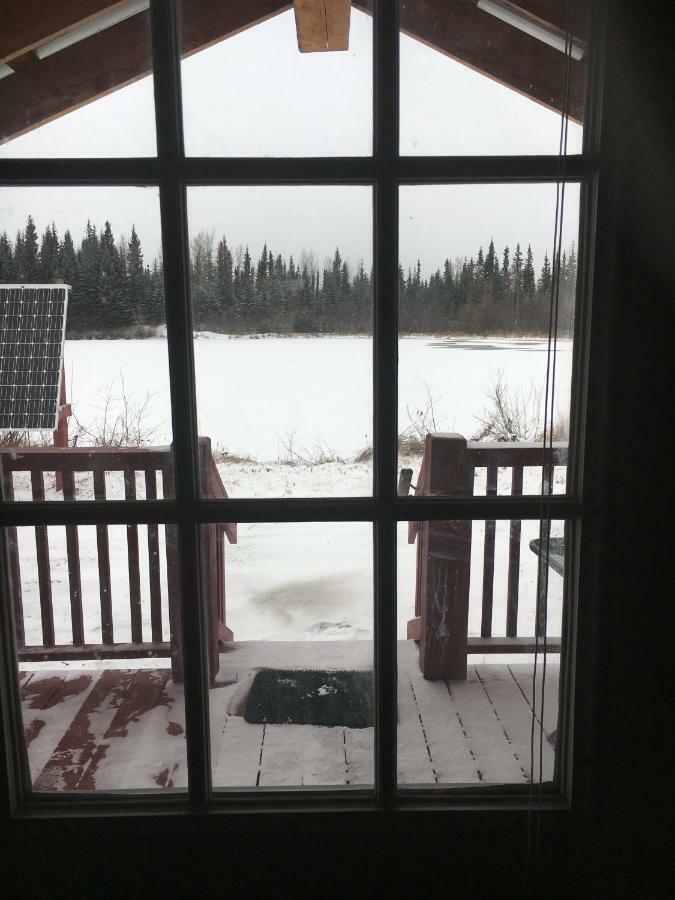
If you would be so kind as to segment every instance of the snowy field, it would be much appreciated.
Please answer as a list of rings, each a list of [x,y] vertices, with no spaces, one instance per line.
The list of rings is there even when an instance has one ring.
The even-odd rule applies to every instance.
[[[200,433],[210,436],[215,446],[257,459],[219,463],[222,479],[231,496],[280,496],[363,495],[371,492],[371,463],[350,461],[356,451],[371,443],[371,342],[364,338],[228,338],[204,334],[195,341]],[[240,524],[238,545],[226,545],[227,621],[237,640],[362,640],[372,638],[372,535],[370,525],[359,523]],[[535,340],[414,338],[400,340],[401,426],[407,423],[407,409],[427,403],[426,382],[430,387],[438,430],[456,430],[470,437],[485,401],[484,392],[499,370],[509,383],[525,390],[545,377],[546,341]],[[166,343],[160,340],[137,341],[68,341],[65,353],[69,395],[80,422],[92,426],[108,385],[119,395],[119,376],[123,373],[127,398],[138,404],[150,393],[149,424],[157,429],[153,444],[171,440]],[[123,526],[109,527],[115,641],[130,639],[126,533]],[[86,640],[100,642],[99,595],[95,528],[79,527]],[[64,528],[48,528],[57,642],[70,642],[67,562]],[[40,643],[40,613],[33,529],[24,528],[19,536],[27,643]],[[519,634],[533,634],[537,560],[527,544],[538,535],[537,523],[522,523]],[[404,639],[407,620],[414,615],[415,547],[407,544],[407,527],[401,524],[398,543],[398,636]],[[508,560],[508,523],[497,523],[493,633],[504,634]],[[479,635],[482,579],[483,524],[473,524],[470,633]],[[139,525],[144,637],[150,639],[147,545],[144,527]],[[560,634],[562,579],[552,572],[549,579],[549,634]],[[299,455],[327,447],[335,459],[322,465],[288,464],[289,434]],[[566,341],[559,349],[559,408],[565,409],[572,347]],[[122,496],[123,484],[109,474],[108,497]],[[539,474],[526,472],[525,489],[537,493]],[[28,497],[29,483],[16,476],[16,498]],[[557,473],[556,491],[564,489],[563,474]],[[47,494],[54,499],[53,479],[47,478]],[[405,460],[417,471],[419,456]],[[562,534],[562,523],[554,523],[553,533]]]

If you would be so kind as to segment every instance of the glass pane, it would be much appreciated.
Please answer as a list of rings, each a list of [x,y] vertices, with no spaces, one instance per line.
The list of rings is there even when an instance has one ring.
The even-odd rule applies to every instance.
[[[118,4],[87,4],[106,8],[82,22],[82,4],[52,3],[15,21],[11,11],[4,17],[0,42],[0,146],[0,157],[88,157],[155,156],[156,148],[150,19],[147,0],[128,0]]]
[[[19,499],[122,499],[170,496],[173,492],[172,436],[158,188],[117,187],[23,188],[0,189],[0,329],[3,349],[0,366],[0,462],[5,474],[5,493]],[[28,413],[39,407],[45,413],[38,421]],[[65,343],[62,337],[65,293]]]
[[[186,150],[190,156],[363,156],[372,152],[372,19],[343,0],[328,5],[332,14],[320,29],[332,49],[322,48],[313,40],[313,13],[323,14],[322,4],[298,3],[295,12],[284,3],[206,4],[197,0],[184,0],[182,80]]]
[[[244,187],[189,187],[188,208],[191,242],[191,278],[199,433],[211,440],[211,451],[228,496],[259,497],[367,495],[372,492],[372,300],[371,271],[372,245],[372,193],[368,187]],[[212,469],[203,465],[203,492],[210,496],[223,496]]]
[[[410,470],[417,494],[536,494],[542,491],[542,447],[545,411],[553,427],[553,492],[565,492],[576,286],[579,185],[567,184],[560,265],[552,253],[555,206],[555,186],[535,185],[468,185],[408,186],[400,188],[399,353],[399,462],[401,469]],[[549,324],[556,336],[554,355],[548,356]],[[451,454],[439,466],[432,464],[431,454]],[[460,441],[446,441],[449,432]],[[436,435],[433,450],[428,435]],[[411,483],[406,472],[403,488]]]
[[[539,0],[528,5],[528,11],[505,0],[454,0],[442,3],[400,3],[400,78],[400,145],[402,155],[450,155],[557,154],[559,149],[565,66],[565,36],[567,9],[572,10],[571,31],[574,36],[573,57],[570,63],[568,153],[581,153],[585,82],[587,1],[579,0],[571,4],[560,0]]]
[[[215,788],[292,788],[368,786],[373,784],[373,618],[372,525],[364,523],[241,523],[237,526],[205,525],[202,534],[204,559],[224,559],[225,566],[207,568],[205,590],[211,622],[210,648],[219,668],[210,693],[212,776]]]
[[[134,526],[41,526],[4,529],[10,563],[9,568],[25,738],[32,787],[36,792],[186,789],[187,779],[180,629],[178,551],[175,527],[151,524]]]
[[[439,786],[518,784],[554,780],[558,732],[559,676],[564,590],[565,524],[559,521],[541,527],[539,521],[410,522],[398,526],[398,712],[399,722],[398,775],[400,785]]]

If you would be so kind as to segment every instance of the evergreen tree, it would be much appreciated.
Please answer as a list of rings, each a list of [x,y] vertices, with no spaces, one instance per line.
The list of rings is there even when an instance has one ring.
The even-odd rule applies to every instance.
[[[0,236],[0,283],[13,283],[15,277],[14,270],[14,263],[12,246],[5,231]]]
[[[543,301],[550,300],[551,284],[551,269],[548,254],[545,253],[538,286],[538,292],[540,297]]]
[[[246,245],[244,256],[241,277],[242,282],[243,300],[246,304],[252,304],[255,300],[255,290],[254,275],[251,258],[248,247]]]
[[[17,283],[27,282],[28,280],[25,276],[25,242],[23,234],[17,230],[16,238],[14,244],[14,277]]]
[[[233,284],[233,269],[232,256],[227,244],[225,237],[223,237],[218,244],[216,263],[216,298],[218,306],[222,311],[232,306],[234,301]]]
[[[535,272],[533,262],[533,254],[530,246],[528,243],[525,266],[524,266],[522,274],[522,285],[523,293],[526,299],[529,299],[533,297],[535,292]]]
[[[99,285],[100,323],[105,326],[115,325],[124,320],[128,314],[124,296],[120,296],[120,291],[125,291],[126,285],[118,280],[119,275],[118,252],[115,243],[110,222],[106,221],[99,240],[100,254],[100,280]]]
[[[511,273],[511,286],[513,301],[513,308],[514,312],[513,321],[513,326],[517,328],[519,319],[520,307],[523,297],[523,263],[522,254],[519,243],[517,243],[515,252],[513,258]]]
[[[148,320],[149,307],[148,282],[145,274],[141,244],[133,223],[126,253],[126,262],[128,290],[128,308],[131,318],[124,325],[145,324]]]
[[[101,281],[101,254],[99,240],[96,229],[88,219],[78,258],[78,265],[79,277],[78,290],[71,299],[71,305],[69,317],[73,325],[78,329],[97,328],[100,322],[100,297],[99,292]]]
[[[58,269],[61,277],[66,284],[70,284],[75,291],[79,279],[77,257],[70,230],[66,230],[63,240],[59,245],[58,262]]]
[[[38,240],[37,230],[33,218],[29,214],[24,233],[23,262],[23,281],[30,283],[36,283],[39,279]]]
[[[52,225],[47,227],[42,237],[39,253],[38,262],[38,279],[40,283],[49,283],[60,280],[59,265],[59,242],[56,227],[52,222]]]

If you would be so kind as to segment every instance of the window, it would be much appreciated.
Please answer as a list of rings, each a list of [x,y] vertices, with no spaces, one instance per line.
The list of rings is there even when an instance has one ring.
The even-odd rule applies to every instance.
[[[581,515],[589,254],[595,162],[584,102],[585,67],[565,54],[565,17],[545,27],[548,43],[470,3],[456,3],[458,22],[439,29],[405,4],[400,12],[384,3],[352,10],[353,42],[346,57],[287,62],[288,40],[295,41],[290,10],[269,18],[242,51],[243,21],[208,19],[206,3],[184,0],[181,34],[177,3],[155,1],[96,34],[151,27],[157,146],[129,121],[107,155],[90,134],[85,155],[34,152],[21,134],[36,123],[6,121],[2,199],[14,223],[25,221],[37,191],[81,224],[103,292],[138,330],[153,329],[139,357],[126,330],[87,363],[109,370],[109,392],[86,398],[81,445],[46,451],[14,450],[2,456],[9,597],[2,626],[7,660],[31,663],[20,685],[10,664],[3,675],[15,715],[17,804],[57,803],[72,790],[107,809],[131,804],[129,791],[141,791],[141,804],[236,808],[261,802],[259,789],[276,789],[292,805],[298,788],[309,805],[357,804],[365,808],[454,802],[475,789],[525,806],[530,784],[540,776],[527,729],[535,719],[547,795],[569,791],[570,669],[574,662],[575,582]],[[560,683],[530,680],[529,660],[495,669],[466,655],[538,651],[548,639],[562,659]],[[477,84],[476,106],[433,95],[437,52],[465,66],[458,77]],[[266,243],[276,215],[279,244],[286,228],[323,233],[325,262]],[[546,365],[557,360],[561,446],[542,448],[543,408],[551,404]],[[129,229],[122,243],[101,223],[86,222],[84,210],[105,202],[113,193]],[[70,670],[52,683],[38,673],[61,654],[61,661],[107,660],[106,667]],[[425,597],[432,582],[453,605],[452,640]],[[472,418],[493,438],[510,410],[522,419],[505,441],[471,441]],[[445,427],[436,392],[445,384],[466,400]],[[556,130],[563,109],[573,121],[569,157],[557,157]],[[547,240],[565,183],[567,211],[558,247]],[[112,334],[117,322],[94,321],[75,303],[73,324]],[[224,54],[224,81],[205,85],[208,55]],[[127,64],[137,80],[150,68],[146,40]],[[145,435],[144,403],[160,406],[161,430]],[[474,339],[472,364],[453,371],[444,356],[467,354],[466,334]],[[145,82],[122,88],[137,91],[144,129],[152,102]],[[478,405],[484,387],[500,402],[501,422]],[[222,333],[256,337],[257,361]],[[268,95],[255,88],[261,71],[284,82]],[[77,722],[50,745],[66,705]],[[244,118],[236,118],[231,94],[242,77]],[[139,220],[145,248],[155,242],[156,267],[140,256]],[[516,82],[506,88],[506,58],[520,60]],[[551,293],[551,267],[566,279],[566,293]],[[123,374],[137,366],[140,391],[131,395]],[[344,88],[322,97],[311,75]],[[152,733],[181,738],[166,755]],[[243,647],[261,633],[284,646]],[[557,357],[549,354],[545,338],[561,329]],[[496,736],[502,744],[503,767],[488,750]],[[88,758],[68,742],[85,733]],[[87,585],[80,563],[84,549],[94,581]],[[496,147],[492,115],[509,140]],[[534,102],[537,124],[528,133],[527,104]],[[462,231],[461,249],[437,254]],[[132,451],[123,438],[130,430],[140,437]],[[124,594],[123,611],[110,603],[115,591]],[[126,81],[108,71],[110,90]],[[315,592],[324,604],[304,613]],[[156,731],[133,731],[140,718]],[[415,344],[418,329],[436,338]],[[88,284],[80,267],[80,304]],[[300,19],[297,40],[310,40]],[[19,718],[20,693],[30,715]],[[44,110],[44,123],[64,110]]]

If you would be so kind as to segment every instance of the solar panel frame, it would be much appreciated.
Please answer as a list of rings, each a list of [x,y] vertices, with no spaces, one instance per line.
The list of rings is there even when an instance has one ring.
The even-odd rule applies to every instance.
[[[60,404],[60,391],[68,302],[71,286],[65,283],[51,284],[0,284],[0,431],[44,431],[57,429]],[[30,317],[30,324],[26,324],[25,317]]]

